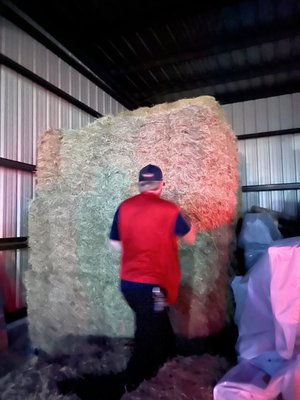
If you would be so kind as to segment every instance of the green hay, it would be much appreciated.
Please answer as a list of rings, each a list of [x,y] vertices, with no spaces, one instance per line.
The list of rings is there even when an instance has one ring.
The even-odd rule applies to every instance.
[[[89,299],[89,305],[93,314],[98,316],[99,326],[101,326],[101,331],[96,329],[95,333],[105,334],[111,336],[131,336],[133,332],[133,317],[131,312],[128,308],[124,308],[124,302],[120,292],[117,290],[118,286],[119,256],[110,249],[108,243],[108,232],[102,229],[103,226],[108,226],[111,222],[105,212],[109,205],[102,202],[100,197],[101,191],[98,185],[99,191],[94,193],[90,193],[78,198],[75,207],[74,220],[76,228],[75,235],[77,244],[78,270],[78,277]],[[108,193],[108,199],[116,202],[121,201],[120,194],[116,191]],[[103,258],[110,267],[111,268],[103,268]],[[85,234],[89,231],[89,237]],[[122,179],[121,174],[118,179]],[[95,224],[95,215],[97,219]]]
[[[171,313],[174,330],[179,334],[190,338],[203,337],[214,334],[224,328],[226,321],[226,317],[228,289],[229,282],[228,277],[228,265],[230,261],[231,254],[230,247],[233,237],[233,230],[231,226],[223,226],[209,233],[198,234],[195,246],[191,247],[183,245],[180,251],[180,260],[182,268],[182,278],[179,296],[174,308]]]

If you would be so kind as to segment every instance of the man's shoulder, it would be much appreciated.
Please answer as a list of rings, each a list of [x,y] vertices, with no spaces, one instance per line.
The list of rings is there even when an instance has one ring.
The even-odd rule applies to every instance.
[[[139,199],[140,195],[138,194],[136,195],[135,195],[124,200],[120,203],[119,208],[124,205],[128,204],[133,203],[137,200]]]
[[[167,208],[172,209],[179,212],[179,206],[170,200],[162,198],[158,199],[160,200],[161,204],[162,205]]]
[[[120,205],[119,207],[137,204],[137,203],[146,201],[151,203],[151,204],[155,205],[159,204],[160,207],[165,208],[170,210],[174,210],[174,212],[179,212],[180,210],[179,206],[170,200],[162,198],[158,196],[156,196],[146,197],[141,194],[136,195],[124,200]]]

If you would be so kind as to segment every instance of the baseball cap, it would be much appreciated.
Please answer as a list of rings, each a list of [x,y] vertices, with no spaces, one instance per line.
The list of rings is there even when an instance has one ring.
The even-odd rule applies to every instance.
[[[162,181],[163,179],[163,177],[161,169],[157,166],[150,164],[141,169],[139,173],[139,182],[148,181]]]

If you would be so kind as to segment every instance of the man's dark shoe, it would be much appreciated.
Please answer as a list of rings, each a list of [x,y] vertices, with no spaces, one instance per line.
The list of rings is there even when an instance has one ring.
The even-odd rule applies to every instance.
[[[127,383],[125,384],[125,388],[126,392],[131,392],[136,390],[140,384],[141,382],[137,383]]]

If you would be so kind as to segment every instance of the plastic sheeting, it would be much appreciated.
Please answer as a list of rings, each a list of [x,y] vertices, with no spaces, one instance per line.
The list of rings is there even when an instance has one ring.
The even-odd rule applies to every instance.
[[[257,368],[250,363],[245,361],[229,371],[218,385],[214,388],[214,400],[282,400],[281,393],[284,400],[296,400],[300,399],[300,356],[288,363],[284,363],[278,373],[271,377],[263,371]]]
[[[229,371],[217,385],[214,389],[214,400],[248,400],[252,399],[265,400],[277,399],[281,394],[285,400],[300,400],[300,257],[300,237],[295,237],[274,242],[272,246],[267,249],[265,253],[244,277],[236,277],[232,284],[236,305],[235,321],[239,329],[239,336],[237,344],[237,350],[239,358],[239,364]]]
[[[276,241],[282,239],[282,236],[270,214],[266,213],[246,213],[244,217],[241,231],[238,240],[238,246],[244,250],[245,260],[245,266],[248,271],[251,268],[265,252],[266,249]]]

